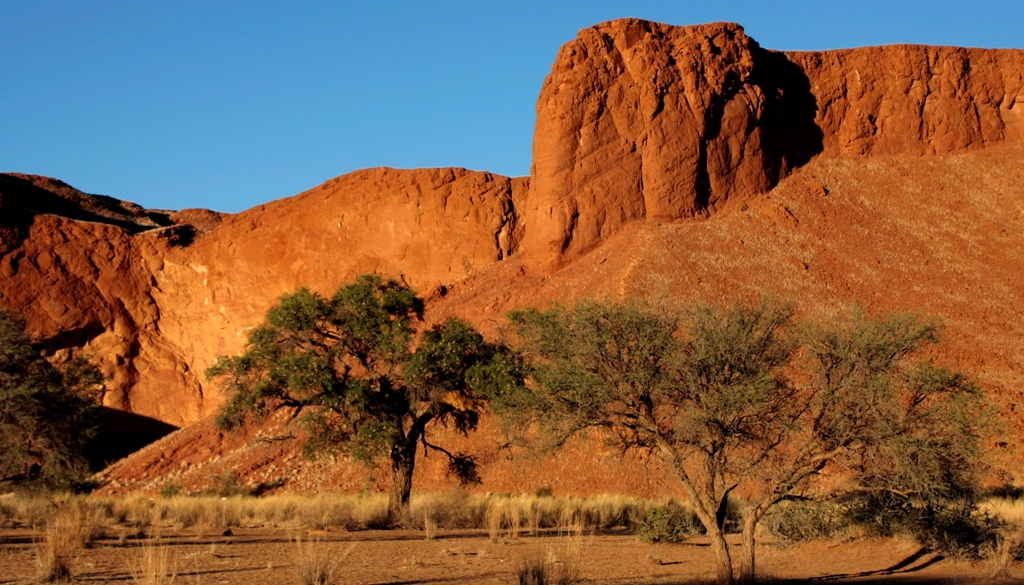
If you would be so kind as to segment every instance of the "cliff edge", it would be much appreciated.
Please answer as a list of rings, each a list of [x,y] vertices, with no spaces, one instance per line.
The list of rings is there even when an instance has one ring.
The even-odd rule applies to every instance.
[[[589,27],[561,48],[539,95],[534,143],[530,199],[524,217],[527,228],[524,246],[543,268],[553,271],[583,254],[632,221],[644,218],[667,221],[710,214],[731,199],[761,195],[813,156],[923,154],[945,154],[1024,137],[1024,51],[900,45],[819,52],[780,52],[763,49],[736,24],[722,23],[681,27],[625,18]]]

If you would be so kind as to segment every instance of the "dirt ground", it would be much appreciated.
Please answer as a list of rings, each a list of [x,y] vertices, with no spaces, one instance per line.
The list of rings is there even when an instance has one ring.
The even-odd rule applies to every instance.
[[[177,576],[175,584],[294,584],[303,555],[294,539],[299,536],[343,559],[338,584],[393,585],[469,583],[514,584],[516,567],[528,559],[544,559],[558,567],[575,567],[580,582],[598,584],[681,584],[711,580],[713,564],[707,541],[697,538],[684,544],[644,544],[631,535],[613,532],[576,536],[550,534],[492,541],[482,531],[448,531],[429,541],[418,531],[379,531],[308,533],[280,529],[233,529],[230,534],[201,538],[183,531],[162,536]],[[992,563],[960,563],[927,553],[914,543],[893,539],[868,539],[844,543],[818,542],[788,547],[766,544],[759,549],[759,566],[764,577],[785,582],[893,583],[1019,583],[1024,576],[1020,567],[1013,568],[1013,578],[992,579]],[[146,540],[102,538],[90,548],[82,550],[73,563],[76,583],[132,583],[131,563],[137,559]],[[25,530],[0,531],[0,583],[30,583],[36,572],[34,540],[42,535]]]

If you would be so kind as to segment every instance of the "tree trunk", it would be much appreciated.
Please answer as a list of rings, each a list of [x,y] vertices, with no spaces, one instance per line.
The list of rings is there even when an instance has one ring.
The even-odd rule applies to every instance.
[[[680,480],[694,510],[710,537],[717,570],[717,580],[720,585],[733,585],[734,581],[732,562],[722,526],[719,525],[718,514],[719,510],[723,510],[726,505],[714,499],[714,487],[712,483],[705,482],[698,492],[698,485],[691,478],[682,462],[670,444],[659,438],[658,443],[661,450],[671,464],[677,476]]]
[[[743,585],[753,585],[756,577],[756,546],[755,535],[756,527],[760,516],[755,509],[745,518],[742,535],[742,553],[740,575],[740,583]]]
[[[394,527],[400,522],[409,510],[411,489],[415,462],[415,455],[416,443],[408,440],[405,445],[397,446],[393,448],[391,456],[392,462],[392,483],[389,496],[387,515],[387,523],[389,527]]]
[[[408,432],[400,434],[394,441],[391,452],[392,468],[392,482],[388,506],[387,521],[389,528],[398,525],[409,512],[412,483],[415,464],[416,449],[425,431],[426,426],[435,416],[433,411],[429,410],[415,418]]]
[[[707,532],[711,539],[711,545],[714,555],[717,572],[717,581],[719,585],[732,585],[734,581],[732,562],[728,546],[723,532],[719,529],[712,530],[710,528]]]

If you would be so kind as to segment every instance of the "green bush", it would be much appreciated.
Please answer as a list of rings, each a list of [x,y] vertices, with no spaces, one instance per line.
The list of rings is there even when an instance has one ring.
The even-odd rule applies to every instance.
[[[674,502],[670,502],[666,505],[648,508],[643,519],[637,521],[636,533],[639,540],[650,543],[676,543],[683,542],[695,535],[703,533],[701,523],[694,512],[685,508]]]
[[[213,476],[211,487],[206,490],[205,494],[222,497],[245,496],[251,495],[252,490],[243,485],[237,472],[231,471],[221,475]]]
[[[998,519],[978,510],[971,502],[954,502],[940,505],[932,505],[917,511],[912,533],[916,540],[929,549],[957,558],[982,559],[997,548],[1001,523]]]
[[[89,478],[90,472],[87,452],[100,422],[100,408],[98,404],[102,391],[103,376],[97,368],[80,356],[60,366],[54,366],[44,358],[45,345],[26,335],[24,319],[0,307],[0,492],[16,487],[19,491],[42,492],[50,490],[87,492],[96,486]]]
[[[779,504],[768,511],[762,519],[762,524],[768,533],[784,542],[797,542],[811,540],[838,538],[846,534],[852,522],[843,507],[833,502],[811,502],[787,501]]]
[[[176,483],[168,483],[163,486],[159,492],[159,495],[164,498],[172,498],[180,495],[183,493],[183,489],[181,485]]]
[[[769,511],[761,521],[768,533],[784,541],[794,542],[819,539],[835,539],[854,533],[874,537],[904,536],[913,538],[929,550],[958,558],[979,559],[996,547],[1000,524],[998,520],[981,511],[970,501],[942,501],[932,502],[916,501],[901,495],[885,492],[856,496],[837,501],[815,502],[784,502]]]

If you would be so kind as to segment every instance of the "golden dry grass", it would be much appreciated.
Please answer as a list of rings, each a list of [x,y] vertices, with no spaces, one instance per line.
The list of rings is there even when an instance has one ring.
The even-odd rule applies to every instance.
[[[388,499],[385,494],[369,495],[324,495],[313,497],[289,495],[254,497],[179,496],[167,498],[136,496],[113,498],[86,496],[14,496],[0,501],[0,521],[4,526],[41,529],[56,521],[67,522],[72,514],[80,532],[73,538],[84,546],[106,527],[111,534],[153,534],[165,530],[181,530],[202,538],[234,527],[321,530],[329,528],[360,530],[385,526]],[[423,530],[429,539],[442,530],[475,529],[486,530],[493,540],[518,538],[525,533],[536,535],[546,530],[562,534],[580,534],[613,527],[631,527],[651,506],[664,505],[665,501],[644,500],[618,495],[605,495],[590,497],[484,494],[451,491],[413,495],[409,514],[404,523],[406,527]]]
[[[79,500],[58,501],[47,520],[43,539],[36,544],[37,578],[43,582],[70,581],[73,575],[73,561],[80,549],[88,545],[96,538],[99,527],[99,514],[97,510],[81,504]],[[30,521],[34,523],[39,520],[35,515],[39,510],[34,506],[30,506]]]
[[[171,549],[158,538],[145,541],[131,552],[128,564],[129,570],[133,583],[137,585],[170,585],[176,582],[177,576],[177,563],[172,554]]]
[[[1017,560],[1024,555],[1024,500],[1007,498],[989,498],[980,505],[981,510],[1002,521],[997,546],[989,558],[992,576],[997,577],[1005,577],[1009,575],[1009,568]]]
[[[356,546],[352,545],[339,555],[337,547],[317,540],[308,540],[304,541],[300,538],[296,538],[296,566],[294,574],[296,585],[333,585],[339,582],[344,561]]]

